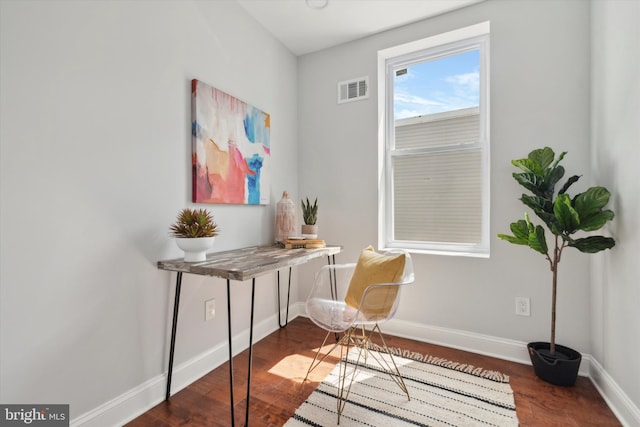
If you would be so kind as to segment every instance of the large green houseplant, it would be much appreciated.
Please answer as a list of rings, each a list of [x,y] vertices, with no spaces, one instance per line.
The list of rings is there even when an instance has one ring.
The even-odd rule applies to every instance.
[[[550,147],[531,151],[527,158],[512,161],[513,165],[523,172],[512,173],[516,181],[532,194],[522,194],[520,200],[542,220],[553,237],[553,243],[549,248],[545,235],[545,229],[540,225],[534,225],[525,212],[525,218],[510,224],[512,235],[498,234],[499,238],[514,244],[527,246],[544,256],[548,262],[552,275],[551,335],[549,343],[529,343],[528,348],[537,375],[550,382],[561,385],[572,385],[575,381],[581,357],[579,353],[567,347],[556,345],[555,339],[556,325],[556,303],[558,267],[564,248],[571,247],[585,253],[593,253],[612,248],[615,244],[614,238],[597,235],[575,238],[574,234],[580,231],[587,232],[598,230],[615,217],[613,211],[605,208],[611,195],[606,188],[597,186],[571,197],[567,192],[570,186],[579,180],[580,176],[574,175],[569,178],[556,194],[555,188],[566,172],[564,167],[559,164],[567,152],[562,152],[555,160],[555,153]],[[568,366],[576,372],[558,372],[564,366]]]

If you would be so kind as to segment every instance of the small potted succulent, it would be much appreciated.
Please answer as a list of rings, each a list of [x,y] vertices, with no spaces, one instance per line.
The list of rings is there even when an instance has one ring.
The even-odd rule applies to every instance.
[[[175,222],[170,227],[170,233],[175,239],[177,246],[184,251],[185,255],[184,260],[188,262],[197,262],[206,260],[206,253],[214,244],[215,237],[218,233],[218,227],[213,218],[210,212],[205,209],[194,209],[184,208],[178,215]]]
[[[514,244],[527,246],[544,257],[552,274],[551,323],[550,342],[532,342],[527,345],[529,353],[536,375],[547,382],[558,385],[569,386],[575,383],[582,355],[571,348],[556,344],[556,306],[558,267],[564,248],[572,247],[583,253],[593,253],[612,248],[615,244],[615,239],[590,233],[603,227],[606,223],[614,218],[614,212],[605,208],[610,198],[610,193],[606,188],[597,186],[571,197],[567,192],[570,186],[581,177],[573,174],[556,194],[555,187],[564,176],[565,169],[559,164],[567,152],[562,152],[556,160],[554,151],[548,147],[530,152],[527,158],[512,160],[512,164],[523,172],[512,174],[516,181],[532,194],[522,194],[520,199],[545,224],[553,239],[551,245],[547,244],[544,226],[533,224],[526,213],[525,218],[510,224],[512,235],[498,234],[499,238]],[[573,234],[579,231],[589,233],[586,237],[574,237]]]
[[[308,198],[306,198],[306,203],[305,200],[301,200],[302,212],[304,224],[301,226],[302,237],[313,239],[317,238],[318,232],[318,228],[316,224],[317,218],[318,206],[316,197],[313,206],[310,202]]]

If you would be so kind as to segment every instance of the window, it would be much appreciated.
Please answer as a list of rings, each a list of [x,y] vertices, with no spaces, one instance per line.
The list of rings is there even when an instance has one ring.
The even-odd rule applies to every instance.
[[[400,248],[431,253],[488,257],[489,251],[489,72],[488,68],[489,26],[487,22],[381,51],[378,55],[380,139],[380,178],[379,247]]]

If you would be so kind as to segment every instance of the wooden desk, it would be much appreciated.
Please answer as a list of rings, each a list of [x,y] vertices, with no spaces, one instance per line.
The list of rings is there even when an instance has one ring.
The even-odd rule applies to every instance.
[[[166,396],[167,401],[170,397],[170,393],[179,303],[181,288],[182,274],[186,273],[225,278],[227,282],[228,341],[229,353],[229,365],[231,409],[231,425],[235,426],[233,387],[233,365],[231,315],[230,280],[242,281],[252,279],[248,373],[245,424],[248,427],[251,377],[255,288],[255,277],[283,268],[289,267],[289,290],[287,296],[287,308],[284,326],[280,320],[280,287],[278,270],[278,314],[280,327],[285,326],[288,321],[289,294],[291,282],[291,267],[301,264],[326,255],[329,263],[335,264],[335,255],[343,249],[339,246],[328,246],[324,248],[310,249],[284,249],[277,245],[267,246],[257,246],[208,254],[206,260],[201,262],[186,262],[182,259],[160,261],[156,264],[159,269],[177,272],[170,350]]]

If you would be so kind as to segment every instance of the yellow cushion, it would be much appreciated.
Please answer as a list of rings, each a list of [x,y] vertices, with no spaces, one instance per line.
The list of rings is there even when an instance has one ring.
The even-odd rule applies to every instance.
[[[362,297],[367,287],[373,284],[398,282],[403,276],[405,264],[405,255],[401,254],[390,256],[376,253],[371,246],[363,250],[359,258],[344,301],[349,305],[355,308],[359,308]],[[367,307],[362,307],[361,311],[369,316],[383,317],[388,313],[392,306],[397,293],[397,286],[387,288],[382,292],[367,295]]]

